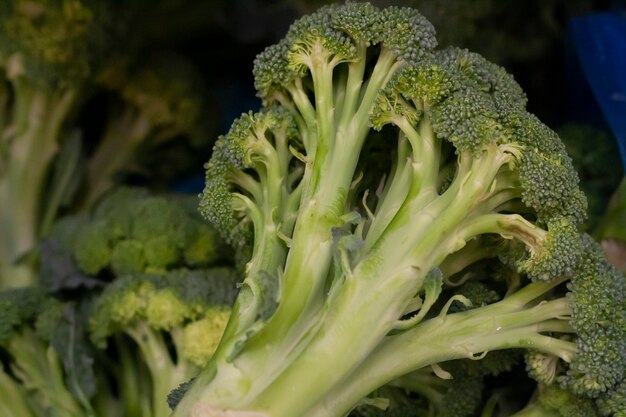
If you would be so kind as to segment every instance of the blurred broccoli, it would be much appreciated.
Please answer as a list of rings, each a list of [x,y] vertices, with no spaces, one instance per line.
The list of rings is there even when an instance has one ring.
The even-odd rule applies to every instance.
[[[0,111],[0,134],[2,138],[0,157],[0,272],[0,288],[27,284],[33,282],[33,274],[24,258],[31,252],[40,233],[43,213],[50,208],[43,204],[49,172],[56,153],[62,152],[68,133],[67,124],[73,118],[76,108],[83,96],[90,76],[102,62],[100,53],[107,47],[104,27],[108,24],[107,3],[78,0],[7,0],[0,4]]]
[[[182,267],[198,268],[222,263],[227,265],[230,252],[213,228],[204,221],[195,209],[195,196],[155,196],[148,193],[146,189],[122,187],[109,194],[90,214],[72,216],[59,221],[41,247],[41,266],[43,283],[53,291],[80,286],[91,287],[101,285],[115,276],[142,273],[162,273]]]
[[[7,0],[0,4],[0,150],[0,257],[0,288],[29,285],[35,282],[37,263],[36,242],[50,232],[51,226],[61,213],[90,209],[106,191],[127,178],[129,173],[144,171],[172,139],[185,137],[184,143],[197,143],[207,137],[206,126],[210,125],[201,79],[189,61],[175,54],[156,53],[148,40],[152,36],[137,30],[134,23],[145,12],[134,2],[127,3],[102,0]],[[161,0],[156,9],[163,11],[171,0]],[[99,127],[101,113],[107,119],[105,128]]]
[[[3,415],[19,417],[34,417],[43,415],[77,417],[94,416],[94,411],[88,399],[95,394],[95,383],[89,349],[86,343],[85,333],[81,329],[81,324],[74,316],[74,306],[63,304],[47,296],[39,288],[30,287],[0,291],[0,309],[3,313],[0,317],[0,349],[7,353],[7,372],[0,371],[0,396],[16,396],[6,401],[2,401],[1,409],[9,410]]]
[[[92,314],[89,319],[91,339],[97,346],[104,347],[113,335],[121,333],[130,337],[138,345],[140,360],[146,365],[149,372],[152,389],[148,411],[142,411],[152,417],[167,417],[170,412],[166,399],[169,392],[194,376],[209,361],[216,349],[229,317],[230,309],[236,290],[235,280],[236,276],[231,268],[214,268],[213,269],[192,271],[182,270],[171,272],[165,275],[133,275],[120,278],[107,287],[96,303]],[[137,367],[137,363],[125,363],[126,367]]]

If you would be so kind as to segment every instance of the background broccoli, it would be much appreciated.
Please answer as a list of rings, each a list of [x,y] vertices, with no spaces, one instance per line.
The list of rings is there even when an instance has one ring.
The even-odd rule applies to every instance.
[[[115,416],[168,416],[169,410],[166,399],[169,392],[195,375],[214,353],[227,322],[239,275],[234,268],[231,253],[213,229],[205,223],[195,209],[195,198],[187,195],[154,195],[142,188],[119,188],[106,196],[91,212],[64,218],[56,223],[51,234],[40,246],[41,276],[38,285],[0,292],[0,305],[4,313],[0,325],[0,357],[3,366],[0,380],[2,396],[16,395],[16,400],[7,402],[7,412],[18,417],[47,415],[80,417]]]
[[[155,166],[170,166],[170,170],[158,169],[162,177],[170,178],[180,172],[182,163],[155,164],[155,155],[183,147],[192,148],[208,138],[211,120],[201,116],[207,109],[206,91],[192,62],[180,54],[158,51],[150,44],[153,34],[137,32],[134,23],[139,18],[154,19],[155,15],[147,15],[137,2],[126,4],[96,0],[10,0],[0,5],[0,200],[0,288],[30,285],[36,281],[37,257],[37,241],[49,233],[54,222],[61,214],[88,210],[113,186],[128,179],[130,175],[147,178]],[[160,6],[166,8],[169,1],[163,0]],[[154,13],[164,13],[158,6]],[[178,146],[169,146],[176,139]]]
[[[115,277],[141,273],[161,273],[180,268],[201,268],[222,263],[228,265],[231,252],[211,226],[205,223],[195,209],[195,197],[182,195],[162,196],[153,195],[140,188],[120,188],[106,196],[90,213],[67,217],[59,221],[41,247],[41,266],[43,284],[53,291],[68,288],[101,286]]]
[[[131,275],[120,278],[106,288],[96,302],[89,320],[90,338],[98,347],[105,347],[109,338],[116,344],[119,355],[126,355],[124,344],[127,340],[112,338],[116,334],[126,334],[138,347],[140,360],[124,357],[117,372],[123,374],[135,370],[135,376],[119,388],[126,409],[121,415],[167,416],[171,413],[166,400],[170,391],[196,375],[199,369],[206,365],[216,349],[227,322],[236,287],[235,282],[237,276],[232,269],[224,268],[191,271],[181,270],[159,276],[151,275]],[[147,382],[149,394],[136,393],[136,399],[131,399],[132,392],[141,388],[137,386],[137,377],[141,375],[142,363],[147,369],[150,376]]]

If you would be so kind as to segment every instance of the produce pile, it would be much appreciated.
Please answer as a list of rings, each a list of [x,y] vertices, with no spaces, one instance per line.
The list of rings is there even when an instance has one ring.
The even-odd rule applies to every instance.
[[[126,42],[134,20],[142,16],[141,1],[125,4],[92,0],[11,0],[0,6],[0,285],[0,416],[109,417],[369,417],[563,417],[626,416],[626,281],[588,230],[587,200],[569,152],[560,137],[526,109],[527,96],[509,73],[477,54],[457,47],[438,48],[434,26],[415,9],[350,2],[326,6],[293,22],[284,38],[257,55],[252,73],[262,108],[242,114],[213,145],[200,197],[122,185],[132,172],[146,172],[149,158],[163,157],[163,143],[208,144],[207,105],[200,92],[201,78],[181,57],[159,52],[140,60],[149,36]],[[621,206],[615,196],[610,214],[593,222],[615,239]],[[591,173],[593,164],[602,166],[602,155],[581,164]]]

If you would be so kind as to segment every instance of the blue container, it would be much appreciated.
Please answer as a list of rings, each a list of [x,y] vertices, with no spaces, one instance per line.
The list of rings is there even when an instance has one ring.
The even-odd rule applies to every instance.
[[[616,13],[599,13],[588,16],[573,18],[570,23],[570,36],[584,75],[588,83],[608,125],[617,139],[622,159],[622,163],[626,168],[626,18]]]

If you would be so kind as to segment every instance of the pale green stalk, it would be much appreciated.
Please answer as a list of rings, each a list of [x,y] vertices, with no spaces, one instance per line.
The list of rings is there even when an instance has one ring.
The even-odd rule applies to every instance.
[[[334,417],[343,415],[357,402],[380,386],[413,371],[434,364],[449,360],[475,357],[484,352],[503,349],[520,348],[531,348],[558,356],[569,362],[575,353],[575,344],[540,334],[557,329],[568,329],[553,324],[553,320],[571,314],[567,300],[561,299],[524,308],[527,303],[554,287],[558,282],[547,284],[532,284],[514,295],[498,303],[456,314],[444,315],[428,320],[401,334],[387,337],[356,370],[328,391],[327,396],[301,416],[308,417]]]

